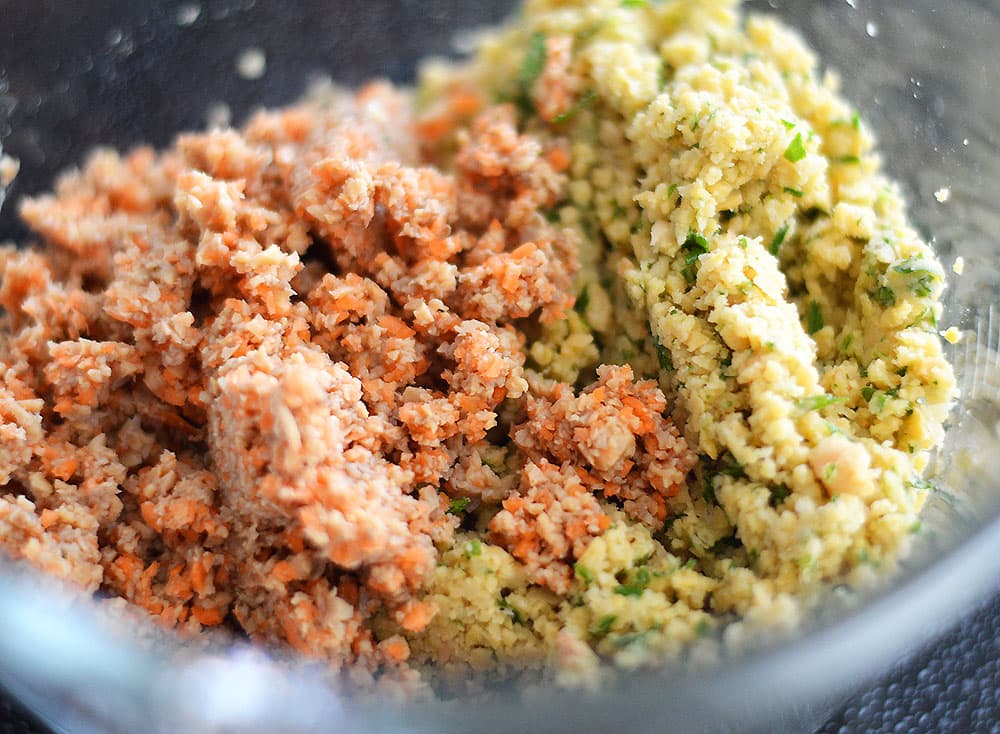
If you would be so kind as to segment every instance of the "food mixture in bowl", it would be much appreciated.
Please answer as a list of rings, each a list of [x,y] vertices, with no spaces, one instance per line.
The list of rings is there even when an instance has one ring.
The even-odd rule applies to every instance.
[[[354,92],[328,88],[287,109],[257,113],[243,128],[182,135],[168,151],[96,152],[50,194],[23,202],[21,216],[39,235],[34,248],[0,250],[0,548],[90,592],[124,599],[185,634],[220,626],[327,662],[350,679],[420,692],[430,679],[455,687],[486,678],[552,676],[567,685],[593,684],[608,660],[624,667],[655,664],[708,637],[736,644],[748,632],[793,629],[818,593],[833,584],[862,585],[906,553],[928,486],[921,478],[957,392],[938,332],[944,273],[935,255],[908,223],[899,188],[882,174],[870,132],[798,36],[772,18],[745,17],[734,0],[532,1],[507,27],[481,36],[475,56],[459,65],[427,64],[416,92],[376,82]]]

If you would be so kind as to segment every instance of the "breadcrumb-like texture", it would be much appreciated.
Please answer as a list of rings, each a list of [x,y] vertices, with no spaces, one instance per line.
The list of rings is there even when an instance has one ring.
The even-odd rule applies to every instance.
[[[608,522],[573,470],[532,463],[517,488],[499,412],[523,399],[526,389],[524,320],[552,322],[573,307],[577,235],[541,215],[565,197],[565,156],[519,132],[513,106],[486,108],[478,98],[457,99],[448,113],[465,117],[448,169],[430,164],[435,131],[413,119],[411,97],[379,82],[352,94],[337,91],[285,110],[258,113],[243,129],[183,135],[161,155],[144,148],[123,156],[103,149],[59,181],[55,192],[23,202],[22,217],[42,238],[35,249],[0,248],[0,549],[87,589],[115,594],[185,632],[230,624],[255,639],[326,660],[356,681],[384,676],[414,688],[408,637],[426,628],[439,607],[423,591],[462,517],[453,498],[478,504],[523,495],[561,515],[559,533],[546,535],[545,559],[565,561]],[[552,587],[565,588],[539,561],[524,560]],[[391,619],[395,632],[376,636],[373,619]],[[522,515],[503,534],[530,534]]]
[[[508,550],[525,565],[530,580],[562,594],[568,591],[573,574],[572,562],[583,554],[592,538],[600,535],[610,524],[610,519],[601,509],[595,497],[587,491],[572,466],[559,467],[544,460],[538,463],[530,462],[524,466],[518,492],[503,501],[503,508],[489,523],[490,538]]]
[[[578,395],[566,384],[556,383],[547,387],[539,385],[527,399],[527,421],[512,430],[512,437],[517,446],[532,460],[546,456],[566,469],[572,470],[589,490],[622,499],[627,514],[653,529],[661,527],[667,515],[667,501],[679,494],[696,458],[669,418],[664,418],[667,399],[653,380],[635,382],[631,367],[604,365],[598,369],[598,380]]]

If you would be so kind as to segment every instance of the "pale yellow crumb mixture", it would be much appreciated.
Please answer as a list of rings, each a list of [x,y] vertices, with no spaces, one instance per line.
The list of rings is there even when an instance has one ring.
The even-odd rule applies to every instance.
[[[649,2],[529,0],[507,28],[481,36],[477,54],[468,67],[428,64],[422,78],[421,99],[431,100],[462,84],[477,85],[519,105],[526,129],[570,142],[570,202],[551,216],[582,231],[577,306],[567,319],[549,325],[529,350],[529,365],[556,380],[585,379],[596,362],[630,363],[639,375],[657,376],[672,405],[672,416],[701,459],[662,527],[653,533],[621,517],[578,561],[576,585],[567,598],[532,593],[504,554],[487,545],[455,547],[432,580],[432,597],[449,610],[435,619],[414,647],[433,660],[447,647],[450,659],[474,665],[517,664],[543,649],[578,681],[601,656],[628,665],[729,623],[728,639],[739,639],[747,622],[769,629],[795,627],[812,592],[833,581],[863,582],[907,553],[929,485],[921,479],[957,391],[937,330],[945,271],[909,222],[898,186],[883,174],[871,132],[800,37],[773,17],[744,16],[735,0]]]

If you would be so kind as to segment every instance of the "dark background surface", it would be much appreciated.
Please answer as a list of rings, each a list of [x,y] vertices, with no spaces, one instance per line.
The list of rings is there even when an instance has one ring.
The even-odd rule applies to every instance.
[[[908,734],[912,733],[961,734],[1000,734],[1000,631],[996,628],[1000,615],[1000,593],[950,630],[936,642],[919,651],[878,681],[866,684],[843,704],[815,734]],[[0,734],[49,734],[48,730],[33,721],[12,701],[0,691]]]

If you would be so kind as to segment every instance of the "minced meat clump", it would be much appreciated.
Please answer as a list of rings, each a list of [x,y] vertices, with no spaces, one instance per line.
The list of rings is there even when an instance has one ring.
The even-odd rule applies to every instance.
[[[653,382],[637,382],[629,367],[602,367],[596,382],[582,391],[525,370],[527,346],[539,326],[565,319],[575,303],[578,233],[543,216],[566,199],[568,157],[563,140],[546,142],[520,132],[514,106],[490,106],[467,92],[443,120],[457,144],[444,155],[435,149],[443,121],[416,120],[409,95],[380,83],[254,116],[243,129],[183,135],[163,154],[142,148],[123,157],[103,149],[59,181],[54,193],[23,202],[22,217],[40,236],[32,249],[0,249],[0,548],[88,591],[118,595],[169,625],[190,632],[226,625],[264,643],[288,646],[360,678],[385,675],[411,681],[409,637],[426,629],[439,607],[423,591],[463,518],[482,517],[482,541],[510,551],[537,585],[565,594],[573,577],[573,562],[610,526],[613,502],[644,525],[660,525],[695,459],[666,415],[666,398]]]

